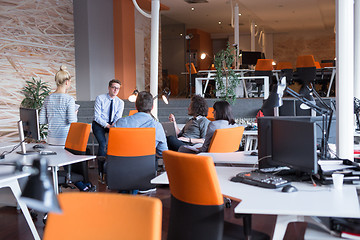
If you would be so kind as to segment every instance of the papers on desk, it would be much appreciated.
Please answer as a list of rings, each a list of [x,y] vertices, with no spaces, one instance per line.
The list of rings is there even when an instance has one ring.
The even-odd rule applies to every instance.
[[[354,168],[354,166],[348,165],[344,165],[342,160],[319,160],[318,163],[319,164],[321,168],[324,173],[331,173],[335,171],[341,171],[346,169],[350,169]]]

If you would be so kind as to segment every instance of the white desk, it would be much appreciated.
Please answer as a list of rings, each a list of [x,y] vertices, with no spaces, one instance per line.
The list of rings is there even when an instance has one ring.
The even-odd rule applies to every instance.
[[[48,159],[48,165],[51,169],[55,193],[57,194],[59,193],[58,184],[58,171],[60,167],[80,162],[89,160],[97,158],[96,156],[88,155],[75,155],[71,153],[64,149],[64,146],[53,146],[45,144],[44,150],[56,151],[57,155],[47,155],[43,156]],[[12,163],[16,161],[20,161],[23,165],[32,165],[33,159],[40,156],[38,154],[22,155],[13,152],[5,157],[3,163]],[[27,144],[26,146],[27,150],[32,150],[32,146],[35,144]]]
[[[208,84],[210,80],[215,80],[216,70],[202,70],[197,73],[205,75],[204,77],[199,77],[195,78],[195,94],[203,96],[206,91]],[[248,93],[247,93],[245,80],[254,79],[264,79],[264,99],[267,99],[269,95],[269,77],[267,76],[246,76],[245,78],[245,73],[250,72],[254,71],[253,70],[245,69],[234,69],[235,74],[237,75],[240,80],[242,80],[243,85],[243,89],[245,93],[245,97],[248,98]],[[202,83],[204,81],[206,81],[204,89],[203,90]]]
[[[348,185],[344,185],[343,190],[339,191],[333,189],[331,185],[319,187],[315,187],[307,183],[291,183],[300,191],[293,193],[284,193],[279,189],[267,189],[240,183],[231,182],[229,179],[233,176],[242,171],[249,171],[249,169],[234,167],[216,167],[216,169],[222,193],[229,198],[233,199],[242,200],[234,209],[235,213],[264,214],[278,215],[273,237],[273,239],[283,239],[286,229],[288,223],[296,221],[306,221],[310,216],[339,217],[347,217],[360,218],[359,202],[355,186]]]
[[[31,174],[23,172],[15,173],[14,172],[14,166],[0,166],[0,188],[2,188],[9,187],[11,190],[17,201],[17,202],[21,209],[28,224],[35,240],[40,240],[40,238],[35,226],[28,209],[25,203],[20,200],[21,190],[18,181],[18,179],[29,176]]]
[[[252,165],[250,164],[256,165],[258,162],[258,158],[259,157],[250,155],[251,152],[247,151],[238,151],[240,152],[222,153],[211,153],[205,152],[197,154],[199,155],[206,156],[210,156],[212,157],[215,164],[241,164]]]

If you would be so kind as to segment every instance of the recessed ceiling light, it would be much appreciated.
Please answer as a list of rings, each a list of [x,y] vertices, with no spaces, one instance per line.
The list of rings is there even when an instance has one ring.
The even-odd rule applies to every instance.
[[[180,32],[180,36],[183,36],[182,32],[181,34]]]
[[[257,27],[257,24],[255,24],[255,27]]]
[[[220,25],[223,23],[220,21],[217,23]]]
[[[193,7],[190,9],[193,11],[196,9]]]
[[[239,13],[238,16],[241,16],[243,14]]]

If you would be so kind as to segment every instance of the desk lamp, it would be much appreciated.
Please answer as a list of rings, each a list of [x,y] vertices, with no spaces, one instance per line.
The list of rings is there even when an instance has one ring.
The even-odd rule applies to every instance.
[[[269,96],[263,104],[261,108],[264,111],[274,110],[274,116],[279,116],[279,107],[283,105],[283,101],[282,100],[284,90],[286,87],[286,78],[282,78],[280,82],[280,84],[274,85]]]
[[[169,88],[165,88],[162,92],[162,94],[161,95],[163,100],[165,104],[168,104],[169,102],[169,97],[171,93],[170,89]],[[138,94],[139,92],[136,88],[130,96],[129,96],[128,100],[131,102],[135,102]],[[156,95],[158,96],[153,97],[154,100],[156,98],[160,95]]]
[[[136,89],[135,89],[132,94],[128,97],[128,100],[131,102],[135,102],[138,94],[140,92]]]
[[[32,168],[35,173],[30,176],[28,181],[22,193],[21,198],[25,203],[28,207],[42,212],[49,212],[60,213],[62,212],[58,202],[50,179],[48,175],[47,166],[48,168],[47,160],[44,158],[38,158],[33,160]]]

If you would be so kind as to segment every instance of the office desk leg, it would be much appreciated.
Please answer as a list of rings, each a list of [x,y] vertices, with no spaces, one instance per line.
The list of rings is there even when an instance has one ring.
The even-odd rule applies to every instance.
[[[284,238],[288,223],[293,222],[302,222],[304,221],[304,217],[303,216],[289,215],[278,215],[277,218],[273,235],[273,240],[281,240]]]
[[[55,194],[59,194],[58,181],[58,173],[57,173],[59,168],[55,166],[53,167],[51,167],[53,182],[53,183]]]
[[[20,199],[21,191],[18,181],[13,181],[8,184],[12,191],[16,199],[18,204],[20,207],[29,226],[35,240],[40,240],[40,238],[33,221],[31,217],[30,213],[25,203],[23,203]]]

